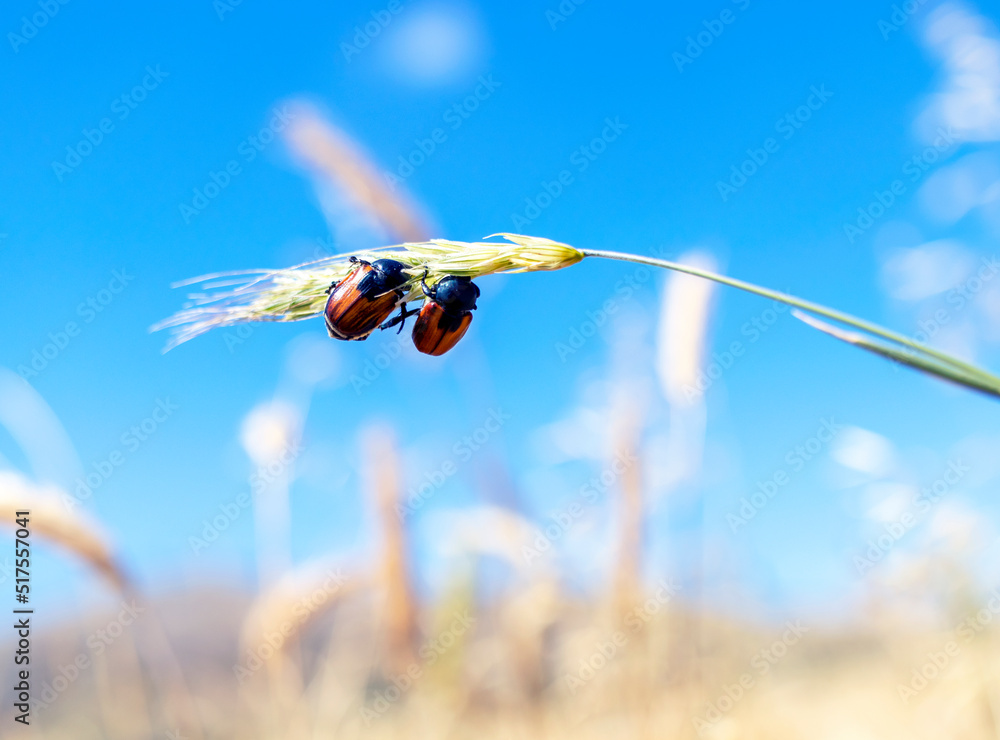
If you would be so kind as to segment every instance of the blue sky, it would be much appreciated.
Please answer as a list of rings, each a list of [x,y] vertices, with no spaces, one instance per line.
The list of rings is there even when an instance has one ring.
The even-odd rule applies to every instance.
[[[210,549],[195,555],[187,538],[245,490],[254,468],[238,439],[246,415],[275,396],[300,399],[314,380],[291,497],[292,557],[297,562],[333,551],[357,559],[372,551],[370,511],[360,492],[358,431],[375,422],[390,425],[401,443],[407,484],[418,484],[499,407],[511,417],[414,518],[421,582],[431,589],[449,568],[436,543],[455,510],[516,501],[521,516],[543,525],[605,466],[601,425],[578,424],[579,451],[555,450],[552,429],[569,419],[608,418],[610,400],[631,392],[643,410],[643,453],[649,503],[645,550],[648,575],[705,573],[707,599],[723,608],[748,597],[764,613],[840,608],[869,588],[851,560],[920,486],[931,485],[959,455],[972,470],[894,552],[903,565],[930,555],[949,531],[972,545],[962,557],[992,585],[988,562],[997,519],[995,447],[1000,431],[994,402],[863,355],[782,315],[756,339],[749,329],[770,304],[729,290],[715,293],[708,337],[710,354],[743,340],[747,352],[704,392],[704,465],[678,487],[655,491],[672,416],[656,379],[654,350],[665,276],[647,275],[624,300],[615,285],[638,274],[632,265],[591,261],[557,273],[481,279],[482,296],[470,336],[445,358],[426,358],[407,347],[361,391],[353,381],[396,340],[388,336],[335,345],[317,321],[207,334],[162,356],[165,337],[147,328],[180,308],[185,296],[170,283],[213,271],[295,264],[323,248],[343,251],[378,244],[385,236],[338,222],[280,139],[258,143],[285,104],[305,99],[354,138],[383,172],[392,172],[440,127],[446,136],[403,183],[441,237],[471,241],[498,231],[521,231],[580,246],[676,256],[698,249],[729,274],[826,303],[913,334],[940,309],[948,321],[931,341],[997,367],[1000,282],[984,281],[960,307],[954,295],[996,251],[1000,73],[994,6],[924,4],[893,20],[893,4],[849,2],[833,8],[753,1],[660,4],[396,2],[190,4],[162,8],[69,2],[50,17],[42,4],[17,0],[0,17],[3,92],[0,200],[0,305],[6,318],[0,365],[18,373],[51,343],[66,344],[24,377],[55,413],[87,473],[118,450],[125,460],[84,505],[105,524],[141,583],[179,586],[202,580],[254,581],[252,516],[245,512]],[[611,499],[603,495],[561,543],[557,567],[572,584],[593,586],[608,570]],[[745,529],[733,534],[725,518],[828,419],[847,428],[803,466]],[[80,472],[40,473],[13,434],[0,430],[0,465],[72,488]],[[37,569],[41,599],[89,587],[63,558],[46,556]],[[571,355],[558,351],[609,298],[619,310]],[[903,183],[885,214],[849,236],[850,224],[898,179]],[[183,209],[233,160],[227,184],[194,215]],[[129,430],[159,415],[149,439],[134,443]],[[539,197],[566,173],[560,193],[536,213]],[[974,90],[962,89],[962,65],[974,64]],[[506,493],[484,491],[507,475]],[[958,526],[972,517],[979,540]],[[460,107],[480,90],[475,111]],[[940,128],[956,134],[936,147]]]

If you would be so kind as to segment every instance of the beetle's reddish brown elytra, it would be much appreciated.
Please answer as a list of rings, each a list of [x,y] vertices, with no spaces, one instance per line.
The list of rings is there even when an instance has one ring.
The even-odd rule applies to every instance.
[[[364,340],[387,319],[404,297],[403,287],[409,279],[405,272],[406,266],[396,260],[382,259],[369,262],[352,257],[355,267],[344,279],[331,285],[325,309],[325,318],[328,334],[334,338],[344,340]]]
[[[383,329],[405,321],[408,316],[418,314],[411,336],[415,346],[421,353],[436,356],[443,355],[455,346],[468,330],[480,291],[469,277],[447,276],[431,288],[422,280],[422,287],[427,300],[419,311],[407,311],[404,306],[399,316],[384,324]]]
[[[458,313],[446,309],[442,304],[430,299],[421,309],[414,326],[412,337],[415,347],[422,353],[434,356],[442,355],[452,349],[465,334],[471,324],[472,318],[471,310]]]

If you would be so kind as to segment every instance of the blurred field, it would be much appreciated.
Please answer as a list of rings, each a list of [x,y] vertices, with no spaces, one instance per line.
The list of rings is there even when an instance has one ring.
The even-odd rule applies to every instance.
[[[643,516],[638,475],[624,475],[618,487],[617,563],[609,582],[592,584],[585,594],[568,590],[550,570],[521,567],[539,541],[512,511],[485,507],[473,537],[493,556],[472,554],[468,569],[432,604],[415,597],[407,518],[397,515],[401,477],[392,434],[381,426],[366,432],[369,502],[380,523],[380,557],[365,569],[322,558],[284,570],[256,596],[208,583],[201,589],[143,599],[120,571],[108,568],[113,556],[92,521],[57,510],[34,509],[38,535],[87,560],[117,594],[108,610],[67,619],[59,630],[35,636],[33,725],[25,738],[386,738],[401,737],[580,738],[990,738],[998,734],[998,648],[993,621],[1000,612],[1000,591],[972,599],[957,586],[965,581],[952,568],[931,568],[899,590],[879,581],[866,610],[836,629],[794,620],[765,625],[714,615],[672,579],[643,584],[638,577]],[[488,596],[477,587],[485,559],[505,553],[513,577]],[[917,619],[904,605],[912,598],[935,600],[939,624]],[[623,451],[633,442],[625,416],[618,439]],[[12,722],[10,689],[5,689],[3,727]],[[64,523],[62,530],[47,526],[53,516]],[[272,568],[261,561],[262,578]],[[484,545],[491,535],[501,546]]]
[[[245,631],[249,597],[217,589],[161,597],[115,638],[94,637],[115,633],[120,607],[72,621],[56,633],[35,638],[43,655],[47,706],[37,709],[30,738],[84,738],[545,737],[692,737],[741,738],[989,738],[997,735],[997,641],[992,628],[970,637],[947,630],[914,632],[888,618],[872,618],[865,629],[831,632],[799,625],[764,628],[692,611],[662,590],[650,589],[622,616],[611,599],[579,600],[560,592],[549,582],[530,583],[490,603],[474,603],[469,584],[457,584],[452,598],[418,609],[419,632],[410,646],[395,643],[396,621],[383,607],[392,600],[385,588],[349,588],[358,574],[346,574],[342,584],[322,587],[323,578],[280,601],[270,623],[252,636]],[[150,639],[155,619],[162,619],[184,679]],[[81,655],[91,661],[75,674],[72,665]],[[902,698],[900,686],[919,687]],[[914,679],[914,670],[930,677]]]

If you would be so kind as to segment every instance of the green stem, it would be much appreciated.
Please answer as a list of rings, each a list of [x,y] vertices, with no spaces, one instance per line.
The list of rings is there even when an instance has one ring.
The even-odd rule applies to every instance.
[[[666,260],[612,251],[583,249],[582,253],[586,256],[625,261],[673,270],[710,280],[778,301],[854,327],[904,346],[926,356],[932,357],[939,361],[1000,388],[1000,379],[973,365],[964,362],[942,352],[921,344],[907,337],[846,313],[784,293],[687,265]]]

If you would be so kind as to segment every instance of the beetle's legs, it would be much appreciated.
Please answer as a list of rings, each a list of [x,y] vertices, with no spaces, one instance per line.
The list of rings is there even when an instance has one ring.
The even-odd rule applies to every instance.
[[[401,325],[397,333],[401,332],[407,318],[411,316],[419,313],[419,309],[408,310],[404,301],[401,305],[399,314],[381,325],[379,329],[383,330],[390,328],[398,324]]]
[[[421,285],[425,296],[432,299],[436,299],[437,289],[429,287],[426,282],[426,278],[428,274],[428,270],[425,266],[424,274],[421,278]]]

